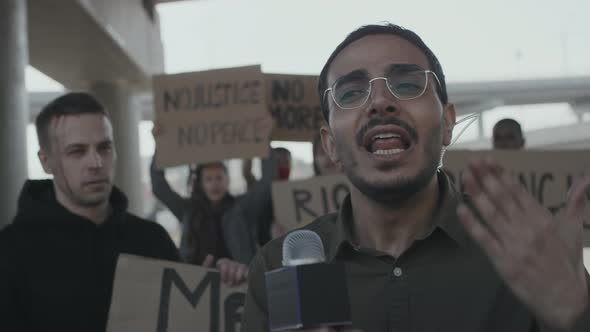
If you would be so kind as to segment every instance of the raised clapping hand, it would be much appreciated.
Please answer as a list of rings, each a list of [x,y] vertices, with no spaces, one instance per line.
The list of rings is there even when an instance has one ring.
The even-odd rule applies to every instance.
[[[513,177],[494,161],[487,159],[471,162],[463,177],[466,190],[472,200],[474,208],[480,213],[485,225],[479,222],[470,208],[463,204],[458,207],[459,218],[468,232],[489,257],[496,270],[513,292],[529,309],[536,317],[552,327],[569,328],[586,308],[589,302],[587,284],[583,262],[583,226],[584,212],[587,204],[586,193],[590,187],[590,177],[581,178],[572,187],[568,195],[564,210],[555,217],[535,200]]]

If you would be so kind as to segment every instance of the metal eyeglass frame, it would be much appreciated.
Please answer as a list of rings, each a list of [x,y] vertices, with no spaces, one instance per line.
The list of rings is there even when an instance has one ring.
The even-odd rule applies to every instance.
[[[337,106],[342,109],[355,109],[360,107],[366,104],[370,97],[372,92],[372,83],[377,80],[385,80],[387,88],[391,94],[395,97],[400,100],[410,100],[415,99],[420,97],[424,94],[428,87],[428,74],[431,73],[435,78],[439,86],[441,86],[440,81],[435,72],[431,70],[424,70],[425,79],[426,83],[425,82],[424,89],[419,94],[413,97],[408,98],[404,98],[400,97],[393,92],[391,88],[387,77],[376,77],[370,80],[369,81],[369,90],[367,95],[364,101],[357,106],[351,107],[342,107],[336,100],[333,93],[331,93],[332,99]],[[327,93],[333,90],[334,85],[339,81],[337,79],[330,88],[326,89],[322,97],[324,101]]]

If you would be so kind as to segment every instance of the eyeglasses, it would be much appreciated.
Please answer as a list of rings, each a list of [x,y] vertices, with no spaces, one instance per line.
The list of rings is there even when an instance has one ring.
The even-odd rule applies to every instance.
[[[327,93],[330,92],[333,100],[338,107],[342,109],[353,109],[363,106],[367,101],[371,94],[372,83],[377,80],[384,80],[390,93],[400,100],[409,100],[417,98],[423,95],[427,88],[428,82],[428,74],[431,73],[435,78],[439,86],[441,85],[437,76],[432,70],[424,70],[414,65],[394,65],[385,77],[368,78],[364,71],[355,71],[336,80],[330,88],[326,89],[322,97],[324,101]]]

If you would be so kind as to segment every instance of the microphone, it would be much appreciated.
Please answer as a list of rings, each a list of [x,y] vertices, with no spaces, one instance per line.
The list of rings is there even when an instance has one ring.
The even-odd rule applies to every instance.
[[[329,326],[346,326],[352,323],[349,299],[345,276],[345,268],[343,264],[331,263],[326,263],[324,247],[321,239],[317,233],[309,230],[298,230],[287,235],[283,242],[283,267],[265,273],[270,331],[279,331],[314,328]]]

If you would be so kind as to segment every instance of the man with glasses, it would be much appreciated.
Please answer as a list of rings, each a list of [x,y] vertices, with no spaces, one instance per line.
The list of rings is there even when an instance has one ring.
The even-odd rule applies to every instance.
[[[332,53],[320,75],[319,87],[324,115],[328,125],[321,128],[323,147],[332,161],[340,163],[352,187],[339,212],[321,217],[306,228],[317,232],[324,243],[327,261],[345,265],[352,315],[352,328],[364,331],[547,331],[551,330],[590,331],[589,279],[582,262],[582,223],[585,191],[590,187],[590,177],[578,181],[571,191],[563,219],[557,221],[493,161],[473,161],[463,176],[469,199],[456,191],[440,168],[442,153],[451,142],[455,120],[455,108],[448,100],[442,67],[434,54],[415,33],[395,25],[371,25],[355,30]],[[282,238],[265,245],[252,262],[243,322],[243,331],[269,331],[264,272],[281,267]],[[325,327],[317,331],[336,331]]]

